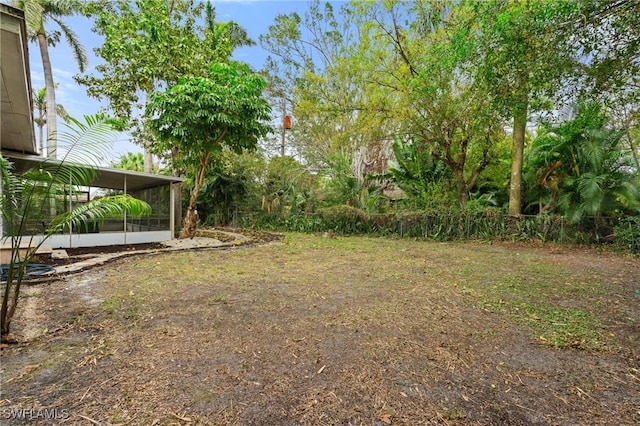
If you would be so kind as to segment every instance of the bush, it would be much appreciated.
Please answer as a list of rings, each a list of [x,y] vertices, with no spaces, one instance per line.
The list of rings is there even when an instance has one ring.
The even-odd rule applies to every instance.
[[[319,213],[327,230],[331,230],[341,234],[364,233],[368,232],[369,228],[366,214],[360,210],[354,207],[346,205],[337,205],[328,208],[320,209]]]
[[[321,232],[332,231],[338,234],[371,234],[380,236],[397,235],[401,237],[428,239],[442,241],[479,239],[488,241],[493,240],[528,241],[592,244],[611,242],[614,235],[619,247],[640,255],[640,216],[628,218],[620,222],[612,235],[612,222],[610,218],[583,218],[580,223],[570,224],[561,216],[544,214],[533,216],[510,217],[499,209],[492,208],[476,209],[435,209],[393,214],[367,214],[361,210],[347,205],[339,205],[322,209],[316,214],[253,214],[242,217],[241,225],[258,229],[299,232]]]
[[[614,234],[616,246],[624,250],[630,251],[631,253],[640,255],[640,216],[633,216],[622,219],[620,222],[614,229]]]

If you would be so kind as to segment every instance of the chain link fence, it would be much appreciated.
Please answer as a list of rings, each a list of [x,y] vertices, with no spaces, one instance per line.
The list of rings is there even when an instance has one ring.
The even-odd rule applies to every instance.
[[[207,225],[252,228],[279,231],[308,232],[332,232],[339,234],[395,235],[404,238],[422,238],[442,241],[479,239],[488,240],[537,241],[567,243],[583,243],[588,244],[613,242],[617,220],[605,217],[583,217],[578,223],[569,223],[564,217],[555,215],[522,215],[517,217],[491,212],[469,213],[428,213],[418,212],[391,214],[366,214],[356,209],[345,206],[339,206],[316,213],[288,214],[269,214],[262,212],[245,212],[234,210],[207,217]]]

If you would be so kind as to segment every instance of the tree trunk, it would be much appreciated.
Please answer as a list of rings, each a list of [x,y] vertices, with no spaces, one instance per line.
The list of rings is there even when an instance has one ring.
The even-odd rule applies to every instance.
[[[48,50],[48,46],[46,36],[42,33],[38,33],[37,38],[42,60],[45,81],[46,97],[46,112],[47,134],[47,157],[52,158],[57,158],[57,118],[56,111],[55,90],[51,64]]]
[[[143,169],[145,173],[153,173],[153,156],[151,152],[151,141],[150,143],[151,138],[150,133],[146,125],[144,123],[141,128],[142,141],[143,149],[144,169]],[[149,96],[151,92],[149,89],[145,93],[145,110],[148,106],[150,101]]]
[[[149,144],[146,140],[144,143],[143,149],[144,167],[144,172],[147,173],[153,173],[153,158],[152,154],[149,149]]]
[[[183,226],[180,232],[179,238],[190,238],[194,237],[199,222],[199,218],[196,207],[197,196],[199,191],[199,188],[194,187],[190,196],[189,204],[184,220]]]
[[[41,156],[45,156],[44,147],[44,125],[42,121],[43,119],[43,115],[41,110],[39,114],[40,123],[38,124],[39,132],[39,152]]]
[[[528,104],[528,97],[526,93],[519,95],[519,100],[513,110],[514,121],[513,130],[512,156],[509,201],[509,207],[508,212],[510,216],[517,216],[521,215],[522,175],[523,161],[525,138],[527,120]]]
[[[461,208],[465,208],[468,198],[468,192],[466,183],[464,179],[464,173],[462,169],[458,167],[453,167],[453,173],[454,179],[456,183],[456,187],[458,195],[458,203]]]
[[[173,186],[174,194],[174,223],[180,228],[183,221],[182,214],[182,184]],[[177,157],[179,151],[177,146],[173,146],[171,152],[173,164],[176,164]],[[173,167],[172,175],[176,177],[180,177],[181,173],[176,167]]]
[[[207,168],[211,153],[207,151],[200,161],[200,168],[194,181],[194,186],[191,192],[189,202],[182,229],[181,229],[179,238],[193,238],[197,229],[199,218],[197,211],[197,200],[198,194],[204,183]]]
[[[19,299],[21,283],[26,266],[20,265],[16,253],[12,253],[10,263],[12,264],[7,272],[8,273],[3,294],[2,303],[0,310],[0,341],[3,342],[8,341],[8,336],[10,332],[10,327],[11,321],[15,313]],[[16,242],[12,240],[12,246],[14,246]]]

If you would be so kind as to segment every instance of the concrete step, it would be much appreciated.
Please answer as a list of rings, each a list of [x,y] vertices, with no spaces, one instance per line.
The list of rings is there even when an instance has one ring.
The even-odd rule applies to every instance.
[[[11,250],[12,250],[10,241],[4,240],[0,245],[0,263],[5,264],[11,262]],[[44,244],[36,250],[36,255],[50,256],[53,250],[51,246]],[[20,242],[19,248],[20,254],[23,257],[31,247],[28,240],[24,240]]]

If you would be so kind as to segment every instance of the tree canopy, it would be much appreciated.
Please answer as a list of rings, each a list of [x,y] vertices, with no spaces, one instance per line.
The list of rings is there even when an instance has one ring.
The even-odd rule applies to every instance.
[[[213,64],[207,77],[184,77],[164,92],[156,92],[152,94],[146,110],[150,127],[157,137],[158,141],[154,148],[161,152],[177,147],[174,166],[188,171],[194,179],[194,185],[191,192],[189,205],[181,236],[192,236],[198,221],[196,207],[198,192],[203,185],[209,162],[225,145],[238,152],[244,149],[252,150],[256,148],[259,138],[266,136],[270,128],[266,123],[269,118],[270,108],[262,93],[266,86],[264,79],[251,71],[247,65],[235,62]]]
[[[626,196],[613,188],[636,184],[639,163],[638,84],[640,53],[636,27],[640,25],[640,7],[636,1],[564,0],[517,1],[513,0],[397,0],[341,3],[313,0],[305,12],[278,15],[259,42],[270,54],[261,73],[267,83],[260,86],[272,107],[271,123],[283,123],[284,115],[293,115],[293,128],[286,131],[286,151],[315,177],[295,184],[306,189],[291,197],[277,196],[281,212],[298,211],[297,205],[316,206],[344,203],[371,211],[388,208],[404,209],[434,206],[463,209],[490,203],[511,215],[581,211],[586,215],[617,215],[637,210],[633,202],[604,203],[601,208],[568,208],[587,201],[559,202],[568,198],[539,184],[546,167],[554,166],[547,154],[567,155],[563,144],[554,147],[546,132],[567,131],[562,125],[576,119],[579,105],[596,102],[606,118],[605,123],[586,123],[584,127],[617,136],[602,143],[619,162],[603,161],[598,176],[608,175],[622,185],[602,184],[603,191],[620,202]],[[241,104],[220,79],[231,72],[247,78],[252,74],[230,60],[235,48],[253,43],[237,23],[216,21],[215,10],[208,2],[151,0],[135,2],[101,0],[90,3],[86,10],[96,18],[95,31],[106,39],[97,52],[104,61],[95,74],[77,77],[93,95],[109,99],[111,109],[131,119],[136,137],[191,182],[196,198],[208,169],[221,177],[215,182],[240,181],[214,167],[207,167],[223,145],[237,151],[262,145],[269,156],[269,142],[261,128],[234,120]],[[580,174],[583,184],[563,187],[563,194],[579,194],[587,175]],[[564,173],[572,162],[567,160],[548,177],[547,183]],[[266,180],[260,193],[271,193]],[[566,136],[578,145],[588,141]],[[266,122],[267,116],[260,116],[255,123]],[[254,110],[247,117],[259,117]]]
[[[206,76],[212,63],[228,61],[235,48],[252,43],[243,29],[234,22],[216,22],[215,10],[209,3],[205,4],[189,0],[183,0],[168,2],[164,0],[144,0],[133,3],[125,0],[110,1],[96,0],[86,6],[85,13],[96,18],[93,31],[104,38],[104,43],[94,51],[104,62],[96,66],[96,73],[76,76],[76,80],[87,87],[89,95],[108,101],[110,110],[116,115],[126,120],[136,139],[148,151],[160,151],[152,148],[154,141],[145,126],[144,110],[151,94],[157,90],[163,90],[176,83],[181,77],[189,75]],[[145,170],[150,172],[153,164],[148,154],[145,159]]]

